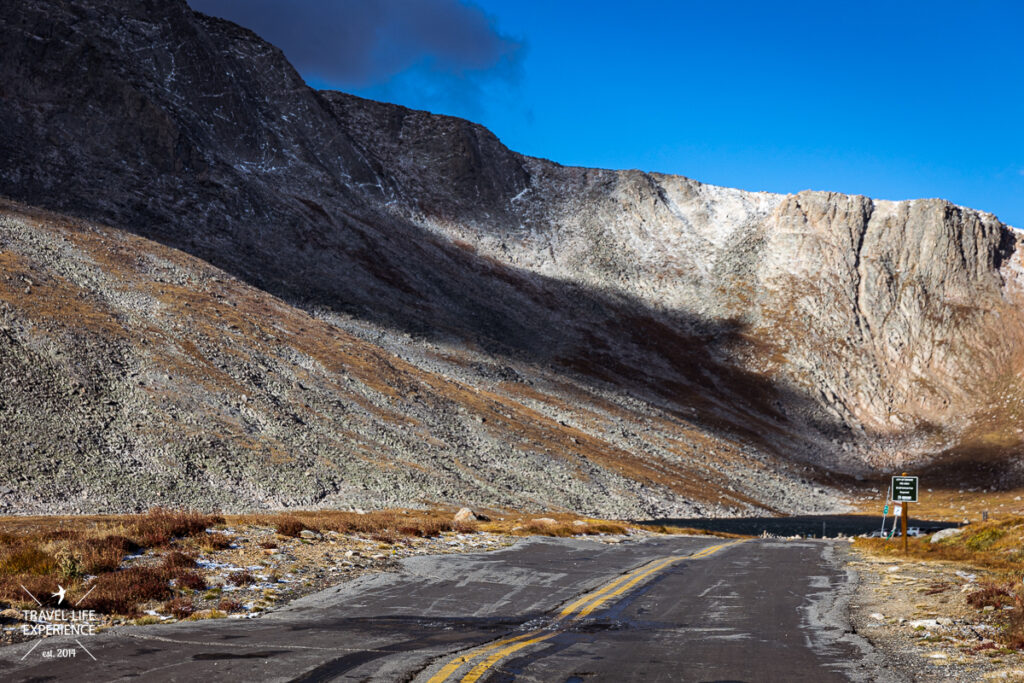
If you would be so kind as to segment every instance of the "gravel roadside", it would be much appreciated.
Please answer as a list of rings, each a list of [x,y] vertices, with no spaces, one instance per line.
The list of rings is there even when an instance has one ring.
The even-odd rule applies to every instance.
[[[850,547],[846,566],[856,572],[860,579],[849,608],[851,622],[856,633],[864,637],[881,652],[889,665],[913,681],[954,681],[1003,680],[1024,681],[1024,654],[1001,647],[996,640],[997,630],[993,623],[1000,616],[993,610],[980,610],[968,604],[967,598],[988,576],[985,571],[970,569],[950,562],[928,562],[877,557]]]

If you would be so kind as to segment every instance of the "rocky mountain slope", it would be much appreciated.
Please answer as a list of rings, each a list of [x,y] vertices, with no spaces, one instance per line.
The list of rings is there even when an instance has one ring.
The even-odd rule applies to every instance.
[[[232,507],[450,502],[553,505],[626,516],[826,507],[835,501],[801,482],[812,466],[861,475],[895,466],[989,462],[1006,475],[1021,444],[1021,258],[1017,235],[991,215],[932,199],[897,203],[824,193],[782,196],[727,189],[660,174],[573,168],[515,154],[477,124],[308,88],[277,50],[241,27],[193,12],[183,2],[51,1],[0,7],[0,158],[0,194],[22,203],[6,205],[0,231],[4,276],[3,375],[25,379],[0,389],[0,429],[10,447],[0,464],[11,509],[49,509],[65,501],[107,509],[144,506],[154,500]]]
[[[123,510],[166,504],[224,508],[398,506],[447,502],[574,509],[619,516],[733,514],[749,510],[826,509],[834,498],[807,480],[814,474],[638,400],[533,363],[500,364],[492,355],[457,342],[430,342],[321,309],[304,312],[191,256],[127,232],[0,201],[0,413],[5,452],[0,462],[0,508],[9,512]]]

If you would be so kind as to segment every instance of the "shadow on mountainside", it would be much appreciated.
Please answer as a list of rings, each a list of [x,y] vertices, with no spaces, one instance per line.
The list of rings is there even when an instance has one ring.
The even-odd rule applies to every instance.
[[[1016,465],[1020,457],[1020,448],[967,443],[934,456],[929,464],[914,472],[923,478],[927,478],[937,486],[944,486],[952,488],[975,487],[990,488],[994,490],[1008,490],[1021,484],[1021,474],[1018,467],[1011,469],[1008,465]]]
[[[390,224],[392,231],[403,230],[408,251],[404,263],[387,262],[388,254],[336,254],[336,270],[343,277],[307,279],[301,271],[293,278],[269,281],[261,273],[275,268],[284,254],[249,253],[247,262],[168,240],[158,240],[202,258],[253,285],[307,309],[322,308],[379,324],[396,331],[435,341],[456,342],[485,350],[496,358],[558,370],[597,385],[610,386],[665,409],[683,419],[728,433],[784,456],[783,445],[796,449],[803,437],[801,431],[818,408],[811,399],[727,363],[731,351],[743,343],[744,325],[735,321],[711,321],[683,312],[657,312],[635,299],[591,290],[574,284],[510,268],[468,252],[410,225]],[[812,424],[820,432],[839,434],[843,427],[822,421]],[[152,238],[148,231],[110,221],[116,226]],[[411,287],[409,282],[431,282],[426,288]],[[79,206],[74,213],[97,215]],[[333,229],[334,235],[345,234],[344,225]]]

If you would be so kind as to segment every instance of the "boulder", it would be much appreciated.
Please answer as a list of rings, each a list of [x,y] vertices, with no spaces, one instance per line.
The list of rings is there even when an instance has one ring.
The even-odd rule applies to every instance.
[[[935,543],[955,536],[961,534],[964,530],[961,528],[947,528],[934,533],[930,540],[931,543]]]
[[[478,521],[477,515],[468,507],[462,507],[455,515],[453,519],[454,522],[459,523]]]

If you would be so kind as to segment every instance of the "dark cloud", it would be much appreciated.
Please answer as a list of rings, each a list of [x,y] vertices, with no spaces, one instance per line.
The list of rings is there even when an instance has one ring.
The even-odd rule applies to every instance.
[[[460,83],[470,90],[479,90],[484,79],[513,83],[518,79],[524,44],[500,33],[482,9],[456,0],[188,0],[194,9],[241,24],[282,49],[291,62],[308,81],[355,89],[386,88],[393,79],[426,83],[432,80],[434,87],[446,89]]]

